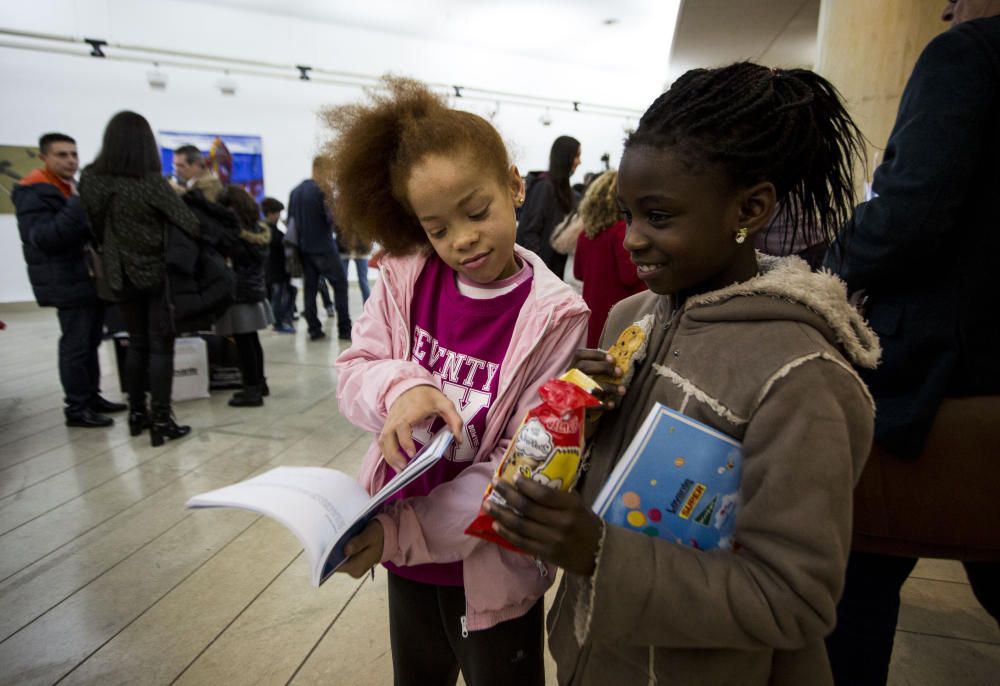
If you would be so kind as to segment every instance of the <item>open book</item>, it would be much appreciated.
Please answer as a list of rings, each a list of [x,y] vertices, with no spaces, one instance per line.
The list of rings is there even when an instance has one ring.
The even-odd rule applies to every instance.
[[[593,511],[608,523],[703,550],[732,548],[734,521],[740,504],[739,491],[743,459],[741,444],[729,436],[656,402],[594,502]]]
[[[364,528],[388,498],[415,480],[443,456],[454,436],[444,428],[407,465],[373,497],[353,478],[337,470],[317,467],[278,467],[250,479],[192,497],[186,503],[187,508],[233,507],[252,511],[274,518],[292,531],[301,542],[310,560],[313,585],[319,587],[345,560],[344,545]]]

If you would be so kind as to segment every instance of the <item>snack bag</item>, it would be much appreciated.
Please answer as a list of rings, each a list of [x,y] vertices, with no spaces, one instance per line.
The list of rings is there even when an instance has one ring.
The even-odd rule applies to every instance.
[[[599,385],[580,371],[573,369],[560,378],[546,381],[538,390],[543,402],[529,410],[499,465],[496,474],[504,481],[512,483],[516,473],[556,489],[568,491],[575,485],[579,472],[584,444],[584,416],[587,408],[601,404],[590,392]],[[482,510],[464,532],[485,539],[517,552],[523,552],[492,530],[493,517]],[[484,502],[488,501],[506,507],[506,501],[493,489],[491,483],[484,495]]]

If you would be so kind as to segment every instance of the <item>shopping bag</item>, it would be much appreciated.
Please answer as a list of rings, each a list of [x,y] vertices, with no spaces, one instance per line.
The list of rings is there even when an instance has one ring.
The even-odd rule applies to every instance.
[[[174,372],[172,398],[173,402],[209,397],[209,371],[207,349],[205,341],[199,337],[185,337],[175,339]]]

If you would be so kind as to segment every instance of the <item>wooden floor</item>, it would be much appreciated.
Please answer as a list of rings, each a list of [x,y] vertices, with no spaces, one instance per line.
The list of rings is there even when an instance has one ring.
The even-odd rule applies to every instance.
[[[0,333],[0,684],[391,684],[384,571],[372,583],[337,575],[318,590],[310,588],[307,565],[297,542],[284,528],[265,518],[235,511],[188,512],[182,507],[188,496],[246,478],[280,464],[326,466],[355,473],[369,438],[338,415],[331,364],[340,349],[336,339],[310,343],[303,329],[295,336],[261,332],[271,396],[263,408],[235,409],[227,406],[228,392],[176,405],[178,419],[195,427],[192,436],[153,450],[146,435],[132,439],[122,418],[110,430],[64,428],[56,366],[58,327],[54,311],[0,305],[0,317],[9,327]],[[906,586],[890,684],[954,685],[1000,684],[1000,629],[975,601],[958,564],[924,560]],[[115,364],[107,348],[101,354],[106,396],[118,399]],[[352,312],[361,312],[357,292],[352,292]]]

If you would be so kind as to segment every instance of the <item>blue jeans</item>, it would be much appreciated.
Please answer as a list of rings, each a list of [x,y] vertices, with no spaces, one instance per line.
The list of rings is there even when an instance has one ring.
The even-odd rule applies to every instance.
[[[58,364],[60,380],[65,394],[64,400],[66,415],[79,413],[89,408],[99,391],[100,377],[98,350],[101,342],[105,308],[104,303],[95,299],[93,303],[74,307],[61,307],[57,309],[61,332],[58,347]]]
[[[286,282],[276,282],[271,284],[271,305],[274,315],[276,324],[291,324],[293,317],[293,307],[296,290],[289,280]]]
[[[304,286],[304,313],[311,336],[322,333],[322,325],[317,315],[316,301],[319,277],[323,276],[333,288],[339,336],[349,339],[351,331],[351,322],[348,305],[347,281],[338,253],[334,252],[329,254],[302,254]]]
[[[367,274],[368,270],[368,258],[346,258],[342,257],[341,260],[345,275],[349,272],[349,264],[353,261],[355,265],[358,277],[359,285],[362,295],[363,302],[366,302],[370,295],[370,287]]]

